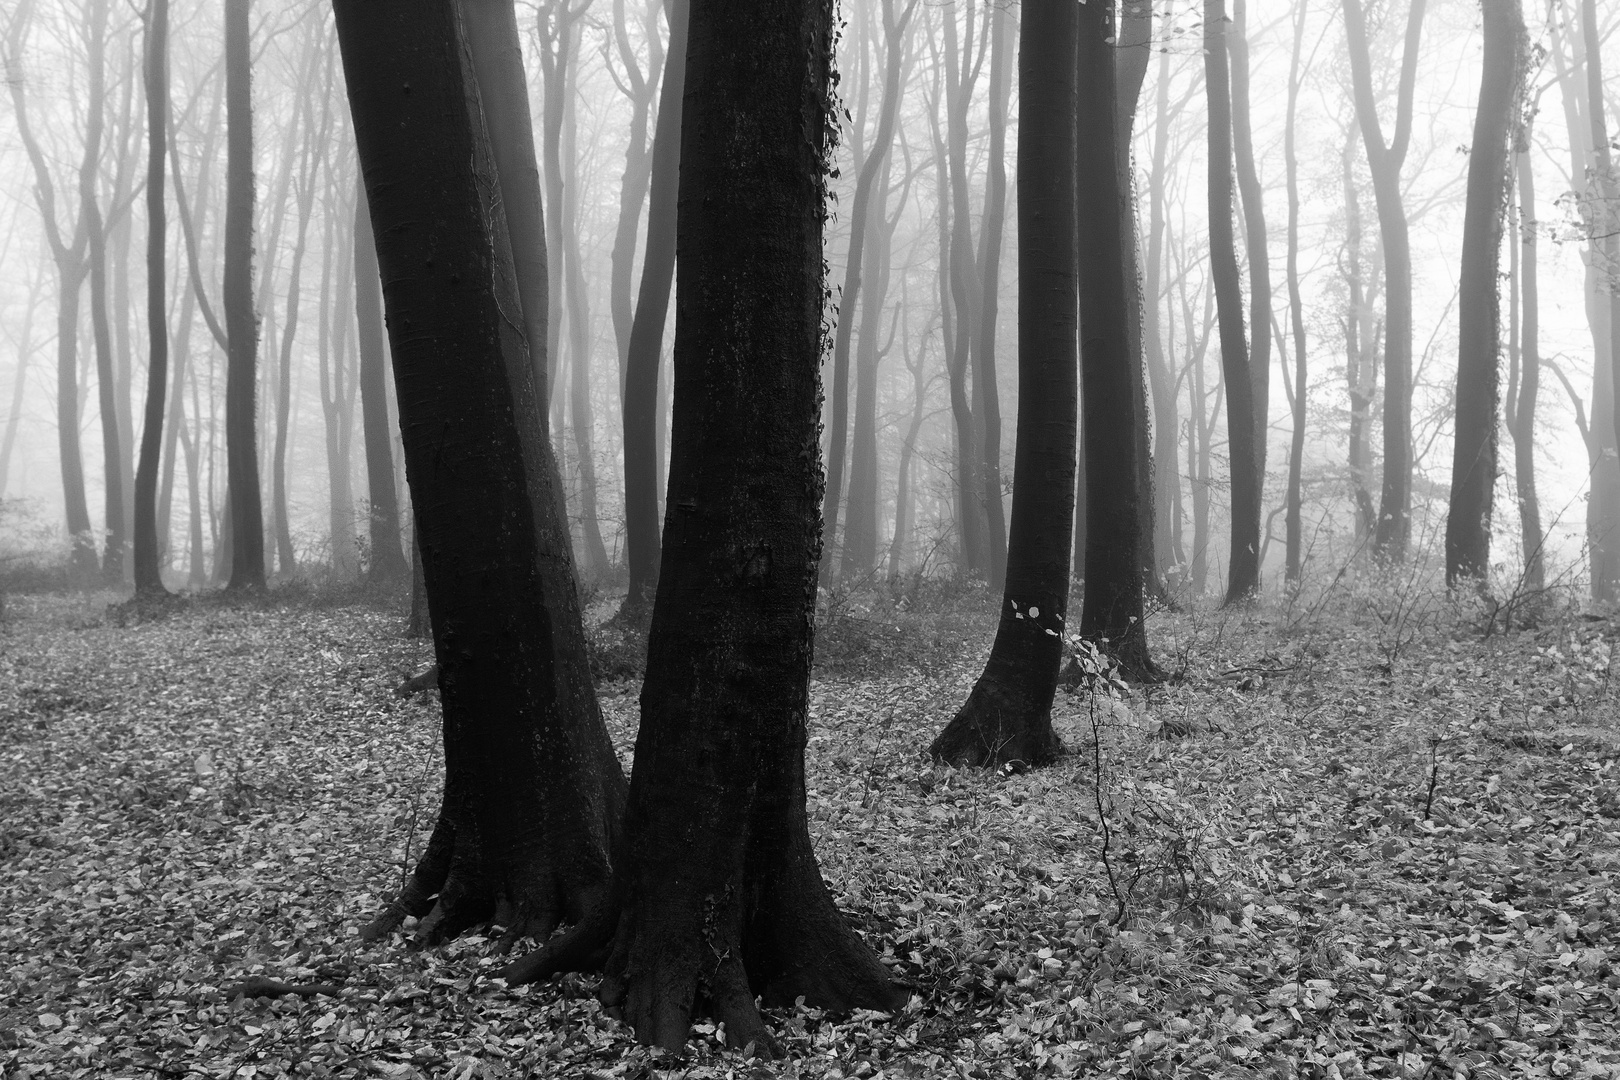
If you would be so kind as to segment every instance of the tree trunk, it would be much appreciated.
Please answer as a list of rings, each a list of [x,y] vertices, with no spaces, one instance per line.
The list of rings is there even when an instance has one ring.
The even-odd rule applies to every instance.
[[[898,584],[909,548],[910,534],[912,530],[912,504],[913,500],[911,474],[917,441],[925,416],[927,385],[924,375],[924,359],[921,348],[913,365],[908,341],[902,344],[907,370],[912,374],[913,388],[913,401],[910,425],[901,449],[897,471],[894,528],[888,556],[887,582],[891,588]]]
[[[618,386],[622,408],[629,344],[634,318],[632,292],[634,264],[642,206],[646,202],[652,169],[652,156],[647,136],[665,52],[657,29],[657,11],[663,6],[659,0],[648,0],[643,23],[648,49],[647,71],[643,73],[627,32],[624,0],[613,0],[613,38],[624,72],[624,81],[614,80],[628,100],[632,112],[619,197],[619,215],[610,260],[610,311],[618,353]],[[604,61],[609,59],[608,47],[604,46]]]
[[[1349,406],[1347,464],[1355,509],[1357,545],[1375,538],[1378,519],[1369,484],[1371,472],[1369,437],[1372,403],[1376,388],[1377,365],[1373,342],[1362,333],[1366,302],[1362,271],[1362,242],[1360,198],[1356,188],[1352,156],[1357,136],[1352,131],[1347,137],[1341,162],[1346,223],[1344,271],[1348,296],[1344,327],[1346,351],[1345,368]]]
[[[147,318],[150,343],[142,434],[134,495],[134,576],[137,595],[167,595],[162,579],[156,513],[157,482],[163,438],[168,356],[167,306],[165,301],[166,261],[165,163],[169,104],[168,73],[168,0],[150,0],[146,32],[145,79],[149,149],[146,194],[148,226],[147,261]]]
[[[1006,202],[1005,137],[1010,91],[1006,66],[1008,9],[1002,4],[987,3],[982,32],[990,35],[989,140],[985,201],[977,282],[983,290],[975,320],[971,351],[974,386],[974,414],[982,460],[980,486],[986,525],[987,580],[992,590],[1003,588],[1007,574],[1008,538],[1002,490],[1001,457],[1002,426],[995,356],[1001,258]]]
[[[496,171],[470,52],[454,0],[416,0],[385,5],[339,0],[334,10],[384,288],[407,468],[420,535],[441,691],[447,771],[441,816],[404,893],[362,932],[375,940],[407,915],[425,916],[417,938],[433,943],[493,917],[515,934],[547,935],[561,918],[577,918],[601,902],[607,881],[607,851],[623,800],[623,779],[598,711],[590,676],[566,525],[556,517],[558,473],[539,420],[535,374],[518,324],[509,316],[519,305]],[[506,52],[517,50],[515,13],[506,15]]]
[[[353,261],[353,252],[335,253],[336,213],[326,215],[321,295],[322,301],[318,342],[318,357],[328,479],[328,521],[331,577],[338,581],[353,581],[360,569],[355,534],[350,448],[349,387],[355,379],[344,371],[344,330],[332,326],[334,312],[339,309],[332,280],[334,259],[346,260],[336,273],[338,291],[346,284]],[[340,197],[336,182],[328,190],[329,205],[335,205]]]
[[[958,766],[996,766],[1013,761],[1042,766],[1062,753],[1062,745],[1052,728],[1050,712],[1065,644],[1075,443],[1078,323],[1076,253],[1076,63],[1082,49],[1096,68],[1085,67],[1079,116],[1110,136],[1113,126],[1112,47],[1103,40],[1112,22],[1104,5],[1080,7],[1063,0],[1025,0],[1019,44],[1020,111],[1018,131],[1019,353],[1018,433],[1006,587],[991,657],[964,705],[930,747],[931,756]],[[1113,296],[1123,316],[1122,262],[1118,244],[1117,198],[1094,204],[1113,225],[1116,247],[1096,252],[1113,281]],[[1137,575],[1136,602],[1141,610],[1140,568],[1136,561],[1134,504],[1130,504],[1126,573]],[[1107,174],[1109,189],[1117,182],[1111,151],[1082,157]],[[1122,316],[1111,323],[1121,337],[1115,365],[1125,365]],[[1123,466],[1115,472],[1134,491],[1134,471]],[[1106,587],[1087,578],[1087,602]],[[1092,142],[1097,151],[1111,150],[1110,142]]]
[[[1230,553],[1226,604],[1248,601],[1259,589],[1260,463],[1250,361],[1245,336],[1241,283],[1236,254],[1232,200],[1232,120],[1227,67],[1225,0],[1205,0],[1205,46],[1204,63],[1209,109],[1208,189],[1211,275],[1216,299],[1222,370],[1226,388],[1231,497]],[[1264,335],[1266,327],[1257,327],[1254,333]]]
[[[1581,31],[1585,46],[1585,65],[1588,117],[1591,130],[1593,210],[1589,222],[1597,239],[1593,246],[1604,253],[1603,265],[1608,286],[1606,293],[1610,319],[1610,358],[1611,424],[1616,445],[1620,445],[1620,236],[1620,185],[1613,170],[1605,111],[1602,65],[1602,40],[1598,31],[1595,0],[1580,0]]]
[[[11,460],[22,415],[22,406],[26,384],[26,376],[34,345],[33,337],[34,317],[45,279],[44,274],[36,274],[31,282],[20,335],[18,339],[16,364],[4,438],[0,442],[0,499],[3,499],[9,477]]]
[[[1148,376],[1154,418],[1152,468],[1154,566],[1162,577],[1175,567],[1178,574],[1184,574],[1186,558],[1180,540],[1180,482],[1178,458],[1179,423],[1177,393],[1161,327],[1164,305],[1162,293],[1165,216],[1165,176],[1168,157],[1170,53],[1162,50],[1156,86],[1154,144],[1148,183],[1149,223],[1144,285],[1143,360]]]
[[[1530,153],[1532,116],[1525,119],[1518,133],[1517,164],[1520,239],[1522,248],[1517,291],[1523,318],[1517,337],[1518,379],[1510,381],[1507,425],[1515,446],[1515,477],[1519,508],[1524,569],[1520,586],[1529,593],[1539,593],[1545,586],[1545,558],[1534,462],[1536,412],[1538,404],[1540,374],[1539,335],[1539,301],[1534,178]]]
[[[754,1004],[850,1008],[893,1008],[904,999],[874,955],[841,919],[816,866],[805,815],[804,764],[822,477],[817,446],[822,286],[822,229],[832,6],[824,0],[693,0],[682,152],[676,386],[667,536],[651,635],[633,782],[610,904],[575,932],[504,972],[510,983],[589,962],[606,968],[599,995],[623,1012],[639,1039],[674,1051],[684,1045],[700,994],[735,1046],[777,1049]]]
[[[1248,25],[1245,0],[1234,0],[1233,25],[1227,36],[1231,65],[1232,126],[1234,155],[1244,223],[1250,285],[1249,334],[1250,407],[1255,428],[1253,447],[1254,491],[1245,511],[1255,515],[1252,531],[1258,543],[1266,474],[1269,421],[1269,386],[1272,315],[1272,288],[1266,223],[1261,182],[1256,169],[1250,110]],[[1260,590],[1260,559],[1256,556],[1253,582],[1244,582],[1243,596]],[[1252,530],[1248,522],[1243,523],[1245,535]],[[1236,509],[1236,489],[1234,485],[1234,514]]]
[[[646,625],[657,584],[661,553],[658,491],[660,478],[658,463],[659,376],[663,339],[675,266],[676,212],[679,179],[689,0],[668,0],[669,39],[653,141],[646,244],[638,296],[628,344],[622,410],[625,479],[624,486],[628,593],[618,618],[641,628]]]
[[[1412,279],[1409,231],[1403,203],[1400,174],[1409,141],[1418,48],[1426,0],[1410,0],[1393,136],[1386,144],[1378,118],[1361,0],[1342,0],[1356,112],[1372,178],[1384,251],[1385,282],[1383,444],[1384,467],[1380,506],[1374,544],[1378,558],[1393,564],[1404,561],[1410,536],[1411,471]]]
[[[1504,195],[1509,183],[1510,140],[1521,83],[1524,29],[1517,0],[1483,0],[1484,67],[1469,159],[1459,298],[1459,341],[1452,482],[1446,529],[1446,581],[1449,589],[1470,582],[1482,587],[1489,568],[1492,498],[1497,468],[1498,342],[1500,321],[1496,278],[1503,230]]]
[[[1293,50],[1291,55],[1286,112],[1284,147],[1288,210],[1286,273],[1295,370],[1292,409],[1293,426],[1288,465],[1285,529],[1285,582],[1291,594],[1299,588],[1302,571],[1302,471],[1306,429],[1308,390],[1308,355],[1298,264],[1300,203],[1296,146],[1296,117],[1301,78],[1301,64],[1308,0],[1299,0],[1295,18]]]
[[[401,583],[409,572],[401,542],[400,518],[392,452],[392,434],[395,427],[389,420],[387,392],[388,368],[385,352],[382,301],[377,254],[363,182],[357,177],[354,223],[354,256],[359,365],[359,387],[370,511],[369,524],[371,563],[367,574],[370,581],[390,588]]]
[[[251,272],[254,191],[249,0],[225,0],[225,53],[227,126],[227,188],[224,271],[222,301],[229,344],[226,395],[226,428],[228,479],[233,524],[229,588],[235,590],[262,590],[265,584],[264,536],[256,444],[257,322],[254,310]]]
[[[1125,276],[1135,264],[1125,256],[1130,219],[1118,212],[1126,193],[1120,189],[1120,115],[1111,4],[1083,6],[1079,19],[1077,145],[1090,151],[1079,155],[1076,182],[1078,249],[1080,356],[1087,476],[1085,590],[1080,635],[1112,655],[1128,679],[1149,681],[1159,676],[1148,652],[1144,619],[1144,550],[1152,541],[1143,535],[1139,502],[1144,496],[1137,456],[1142,449],[1135,403],[1141,392],[1140,370],[1133,357],[1126,296],[1136,283]]]
[[[1131,388],[1132,436],[1135,441],[1139,557],[1144,585],[1158,597],[1166,596],[1155,545],[1155,516],[1154,423],[1149,398],[1149,364],[1145,343],[1147,319],[1156,319],[1156,309],[1145,307],[1139,213],[1132,156],[1133,134],[1141,89],[1151,57],[1152,3],[1138,0],[1121,0],[1115,70],[1115,159],[1120,212],[1126,224],[1122,251],[1128,349],[1133,369]]]

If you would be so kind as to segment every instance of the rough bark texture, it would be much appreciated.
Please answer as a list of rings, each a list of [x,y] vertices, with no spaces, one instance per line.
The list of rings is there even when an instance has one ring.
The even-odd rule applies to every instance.
[[[822,282],[823,147],[833,122],[827,93],[832,6],[826,0],[692,0],[680,191],[680,264],[669,507],[624,843],[616,860],[612,902],[586,925],[505,972],[510,981],[539,977],[560,966],[604,963],[601,997],[620,1009],[641,1040],[674,1050],[684,1044],[695,1008],[706,1004],[735,1047],[775,1048],[754,1004],[789,1005],[798,997],[823,1008],[894,1007],[903,999],[874,954],[841,919],[816,867],[805,817],[803,768],[822,484],[817,439]]]
[[[1518,0],[1483,0],[1484,66],[1469,160],[1459,296],[1459,348],[1455,403],[1455,433],[1451,490],[1446,529],[1446,579],[1449,588],[1483,580],[1489,569],[1492,496],[1496,476],[1500,321],[1497,280],[1505,208],[1504,195],[1509,183],[1510,137],[1519,96],[1524,50],[1524,30]]]
[[[258,328],[253,302],[252,271],[254,180],[250,53],[249,0],[225,0],[225,47],[227,135],[227,186],[222,303],[229,346],[226,389],[226,439],[232,530],[229,588],[257,590],[265,587],[264,533],[257,451],[256,405]]]
[[[152,0],[146,32],[145,79],[149,149],[146,194],[148,226],[147,257],[147,312],[149,351],[143,429],[134,492],[134,580],[138,595],[166,595],[161,575],[156,514],[157,481],[164,430],[164,405],[168,360],[167,310],[165,301],[166,261],[165,161],[169,103],[167,47],[168,31],[168,0]]]
[[[409,572],[402,545],[387,393],[387,359],[385,354],[381,288],[376,249],[363,181],[357,183],[353,236],[359,363],[359,387],[369,500],[370,565],[368,571],[369,581],[388,586],[400,584]]]
[[[1025,0],[1018,59],[1021,92],[1018,134],[1019,346],[1018,434],[1006,585],[992,654],[966,702],[929,749],[935,758],[957,765],[1045,764],[1063,752],[1049,715],[1065,645],[1077,395],[1077,310],[1075,161],[1077,32],[1096,37],[1086,59],[1106,64],[1106,71],[1087,71],[1087,81],[1108,80],[1102,97],[1085,100],[1089,119],[1112,131],[1112,51],[1101,39],[1111,20],[1091,17],[1105,5],[1086,8],[1060,0]],[[1116,200],[1099,203],[1100,217],[1114,222],[1116,246],[1096,254],[1114,280],[1113,298],[1120,306],[1113,323],[1120,336],[1116,365],[1129,366],[1123,340],[1123,300]],[[1141,603],[1140,570],[1136,560],[1134,502],[1124,510],[1130,521],[1125,572],[1135,575],[1137,608]],[[1114,183],[1113,154],[1099,151],[1089,158]],[[1121,467],[1116,473],[1134,491],[1134,471]],[[1127,396],[1123,420],[1131,422]],[[1097,588],[1088,578],[1087,597]]]
[[[1260,502],[1260,474],[1249,354],[1245,336],[1241,281],[1237,262],[1232,199],[1232,123],[1228,77],[1224,0],[1205,0],[1205,67],[1209,114],[1208,190],[1211,274],[1216,299],[1222,372],[1226,389],[1231,499],[1231,528],[1226,603],[1244,602],[1258,589]],[[1267,333],[1267,328],[1256,328],[1255,333]]]
[[[444,802],[428,846],[403,893],[363,933],[377,938],[407,915],[426,915],[417,937],[434,942],[492,917],[516,933],[548,934],[561,918],[577,918],[600,902],[608,879],[606,852],[622,803],[624,783],[599,714],[589,674],[567,530],[556,514],[557,471],[539,421],[535,375],[516,313],[519,301],[497,180],[470,55],[453,0],[416,0],[385,5],[339,0],[336,20],[383,281],[407,470],[420,536],[443,710],[446,769]]]
[[[1140,680],[1158,676],[1147,649],[1143,605],[1145,565],[1140,553],[1152,540],[1143,536],[1139,500],[1151,493],[1142,491],[1138,457],[1144,444],[1137,431],[1136,397],[1142,392],[1139,370],[1133,357],[1126,295],[1136,284],[1126,278],[1127,219],[1116,211],[1123,198],[1117,161],[1120,126],[1110,5],[1082,6],[1078,31],[1078,96],[1076,144],[1092,152],[1079,154],[1076,184],[1078,209],[1080,369],[1083,393],[1087,502],[1086,584],[1080,634],[1113,656],[1127,677]]]
[[[682,106],[684,95],[689,0],[669,0],[669,42],[653,142],[646,246],[636,307],[627,352],[623,406],[626,540],[629,586],[620,618],[638,627],[646,625],[657,584],[661,550],[658,498],[659,472],[657,426],[662,345],[676,258],[676,211],[680,168]]]
[[[1386,562],[1404,561],[1410,536],[1411,473],[1412,277],[1409,230],[1404,208],[1400,174],[1409,142],[1418,49],[1426,0],[1410,0],[1393,135],[1386,144],[1378,116],[1372,81],[1371,62],[1361,0],[1342,0],[1356,112],[1372,178],[1384,253],[1385,281],[1383,443],[1383,479],[1374,544],[1377,555]]]
[[[985,199],[977,279],[982,290],[971,347],[974,394],[974,414],[981,456],[980,490],[986,527],[987,582],[992,589],[1003,587],[1006,578],[1008,536],[1003,497],[1001,458],[1002,427],[995,348],[999,301],[1000,268],[1006,206],[1005,136],[1011,86],[1006,69],[1008,12],[1001,4],[986,4],[983,31],[990,38],[989,141]]]

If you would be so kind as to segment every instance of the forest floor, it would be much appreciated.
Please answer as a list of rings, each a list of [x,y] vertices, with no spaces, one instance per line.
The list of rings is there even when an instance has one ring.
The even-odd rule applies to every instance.
[[[931,766],[924,749],[969,689],[988,648],[995,606],[981,594],[934,611],[844,607],[824,631],[809,755],[810,813],[823,870],[842,907],[917,993],[900,1014],[774,1014],[792,1058],[762,1065],[723,1051],[723,1033],[701,1022],[684,1056],[656,1055],[598,1008],[590,978],[508,990],[482,937],[416,953],[398,936],[368,947],[355,936],[420,849],[436,806],[440,766],[435,694],[402,701],[390,691],[428,658],[391,611],[287,602],[235,608],[204,601],[153,621],[121,620],[104,597],[9,597],[0,648],[0,1077],[906,1077],[1091,1076],[1449,1077],[1620,1076],[1620,653],[1616,623],[1566,613],[1506,634],[1431,593],[1347,589],[1315,609],[1156,613],[1148,625],[1157,656],[1180,680],[1119,699],[1060,691],[1055,723],[1074,754],[1032,772],[956,772]],[[335,995],[230,998],[231,987],[251,976],[334,984]],[[638,687],[624,679],[600,688],[616,741],[628,757]]]

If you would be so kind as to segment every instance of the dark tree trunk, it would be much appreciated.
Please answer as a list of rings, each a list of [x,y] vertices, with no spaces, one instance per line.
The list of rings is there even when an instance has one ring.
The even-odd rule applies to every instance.
[[[1261,182],[1256,169],[1250,110],[1248,25],[1245,0],[1234,0],[1233,26],[1227,36],[1231,65],[1232,129],[1236,171],[1245,228],[1250,290],[1249,327],[1250,408],[1255,429],[1253,447],[1254,490],[1251,503],[1243,509],[1255,515],[1252,532],[1258,543],[1265,485],[1269,420],[1269,386],[1272,313],[1272,287],[1266,223]],[[1256,555],[1253,581],[1245,581],[1241,592],[1233,585],[1228,597],[1246,596],[1259,592],[1261,565]],[[1250,523],[1242,523],[1245,535],[1251,532]],[[1234,483],[1234,514],[1237,507]]]
[[[619,196],[619,215],[610,256],[610,312],[618,353],[618,386],[622,408],[630,336],[634,317],[632,293],[634,263],[641,211],[647,197],[653,162],[648,137],[653,103],[656,97],[665,50],[657,29],[657,11],[663,6],[660,0],[648,0],[644,24],[648,48],[647,71],[643,72],[627,31],[624,0],[613,0],[613,42],[624,70],[624,80],[614,79],[631,107],[631,121]],[[609,59],[608,46],[604,46],[604,61]]]
[[[225,46],[227,137],[227,190],[222,304],[229,343],[226,395],[226,425],[228,488],[231,502],[232,538],[229,589],[259,590],[265,586],[264,535],[256,443],[256,401],[258,328],[254,309],[251,277],[254,191],[249,0],[225,0]]]
[[[1410,536],[1411,473],[1412,281],[1409,231],[1403,203],[1400,174],[1409,141],[1418,47],[1426,0],[1410,0],[1394,132],[1387,144],[1378,118],[1361,0],[1342,0],[1357,117],[1373,183],[1384,250],[1385,281],[1383,443],[1383,484],[1374,544],[1377,555],[1386,562],[1404,561]]]
[[[416,530],[413,517],[412,536],[412,574],[411,603],[407,623],[406,636],[410,638],[422,638],[430,636],[432,631],[428,607],[428,601],[419,537]]]
[[[1028,0],[1023,4],[1018,63],[1021,90],[1018,135],[1019,355],[1018,433],[1006,587],[991,657],[964,705],[930,747],[931,756],[955,765],[1046,764],[1063,752],[1049,716],[1066,638],[1077,389],[1076,156],[1076,34],[1098,38],[1085,57],[1103,65],[1103,71],[1086,70],[1086,80],[1107,79],[1101,100],[1086,98],[1079,113],[1112,132],[1112,57],[1101,28],[1111,25],[1104,5],[1080,7],[1063,0]],[[1124,315],[1116,198],[1100,203],[1101,217],[1114,222],[1116,246],[1099,254],[1114,282],[1113,297]],[[1126,506],[1131,521],[1126,571],[1137,576],[1136,601],[1140,611],[1141,593],[1135,545],[1134,504]],[[1091,144],[1099,151],[1089,158],[1115,187],[1111,143]],[[1134,471],[1121,467],[1116,473],[1134,491]],[[1122,340],[1115,364],[1128,364]],[[1095,586],[1087,579],[1088,605]],[[1122,316],[1112,324],[1123,335]]]
[[[1301,78],[1302,51],[1309,0],[1298,0],[1288,86],[1284,147],[1288,210],[1286,272],[1295,369],[1292,408],[1292,431],[1287,478],[1285,532],[1285,581],[1290,591],[1299,588],[1302,570],[1302,470],[1307,412],[1308,370],[1307,343],[1298,265],[1300,203],[1296,146],[1296,117]]]
[[[1534,459],[1536,420],[1541,366],[1539,350],[1539,294],[1534,181],[1530,152],[1531,117],[1525,119],[1519,133],[1517,164],[1520,239],[1522,247],[1517,293],[1522,311],[1522,323],[1517,337],[1519,366],[1518,380],[1510,380],[1507,423],[1515,448],[1515,476],[1520,517],[1524,570],[1521,584],[1528,592],[1537,593],[1545,587],[1545,560]]]
[[[822,477],[817,446],[821,312],[824,139],[828,128],[831,4],[814,0],[693,0],[680,186],[680,264],[669,509],[625,835],[610,904],[583,927],[505,972],[511,982],[586,962],[605,966],[600,996],[621,1009],[641,1041],[676,1050],[683,1045],[701,995],[735,1047],[776,1048],[754,1004],[791,1005],[797,997],[823,1008],[893,1007],[904,999],[872,952],[840,918],[816,865],[805,816],[805,748]]]
[[[417,0],[384,5],[338,0],[336,21],[384,286],[408,476],[420,533],[442,699],[447,776],[439,820],[405,891],[362,933],[377,938],[407,915],[426,915],[417,937],[434,942],[494,916],[513,934],[547,935],[561,918],[577,918],[601,901],[607,881],[607,852],[625,788],[593,696],[566,526],[556,517],[558,473],[539,420],[535,375],[520,327],[509,315],[519,304],[496,172],[469,47],[453,0]],[[505,48],[517,49],[514,17]]]
[[[1079,25],[1077,136],[1074,143],[1091,151],[1079,154],[1076,180],[1077,206],[1080,354],[1087,476],[1085,589],[1080,634],[1113,656],[1128,679],[1143,680],[1158,677],[1146,643],[1143,600],[1145,585],[1143,552],[1152,539],[1143,535],[1139,500],[1151,494],[1142,490],[1138,459],[1143,443],[1138,436],[1135,400],[1142,390],[1139,369],[1133,359],[1126,295],[1136,284],[1127,278],[1128,219],[1117,211],[1123,200],[1118,165],[1121,135],[1111,4],[1083,5]]]
[[[1490,522],[1497,465],[1498,345],[1500,318],[1497,290],[1497,274],[1503,229],[1504,194],[1509,182],[1510,137],[1519,96],[1524,49],[1524,28],[1517,0],[1483,0],[1484,68],[1469,160],[1459,299],[1459,342],[1452,483],[1446,530],[1446,580],[1451,589],[1467,583],[1482,584],[1489,570]]]
[[[1211,275],[1216,299],[1222,372],[1226,390],[1231,499],[1231,522],[1228,588],[1225,603],[1241,603],[1252,597],[1259,587],[1260,474],[1251,368],[1245,334],[1241,282],[1237,263],[1232,202],[1232,122],[1227,63],[1225,0],[1205,0],[1205,42],[1204,63],[1209,109],[1208,189]],[[1268,329],[1260,326],[1254,333],[1263,335]]]
[[[164,430],[164,413],[168,358],[167,308],[165,303],[166,263],[165,163],[168,116],[168,0],[150,0],[145,53],[145,82],[149,147],[146,198],[148,224],[147,265],[147,318],[150,343],[142,437],[135,481],[134,520],[134,574],[136,593],[143,595],[165,595],[160,566],[156,512],[157,484]]]
[[[679,182],[689,0],[669,0],[669,39],[653,142],[646,246],[636,308],[628,345],[623,403],[626,544],[629,584],[620,618],[635,626],[645,626],[651,615],[650,605],[657,587],[661,551],[658,492],[658,450],[659,376],[664,331],[675,267],[676,241],[676,208]]]
[[[370,554],[369,581],[390,587],[401,583],[409,572],[403,551],[392,448],[393,425],[388,412],[387,383],[388,375],[377,251],[363,182],[357,178],[353,239],[359,363],[359,387],[370,511],[369,518]]]

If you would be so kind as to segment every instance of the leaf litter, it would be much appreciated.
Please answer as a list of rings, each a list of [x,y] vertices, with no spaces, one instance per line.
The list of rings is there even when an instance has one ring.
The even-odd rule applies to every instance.
[[[1273,613],[1154,615],[1154,646],[1184,678],[1146,691],[1060,693],[1053,720],[1073,753],[1049,769],[970,772],[933,767],[924,750],[976,678],[988,641],[875,670],[823,670],[812,684],[809,815],[824,873],[841,907],[915,995],[901,1013],[830,1016],[802,1007],[773,1015],[791,1059],[759,1064],[724,1050],[724,1029],[700,1020],[684,1055],[652,1052],[598,1006],[590,977],[510,990],[497,978],[489,941],[473,934],[435,951],[359,942],[356,930],[397,886],[431,826],[441,783],[435,695],[399,700],[390,690],[429,659],[426,645],[402,639],[397,615],[364,608],[193,605],[122,627],[87,599],[13,597],[0,642],[0,1074],[9,1077],[1022,1077],[1026,1076],[1415,1077],[1620,1077],[1619,708],[1612,623],[1570,620],[1483,639],[1462,620],[1390,645],[1386,622],[1337,611],[1301,631]],[[611,731],[628,761],[639,688],[624,679],[600,687]]]

